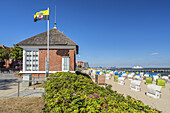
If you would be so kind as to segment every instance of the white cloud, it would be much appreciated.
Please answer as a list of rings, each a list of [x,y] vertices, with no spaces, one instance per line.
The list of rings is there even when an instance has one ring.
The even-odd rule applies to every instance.
[[[153,53],[150,55],[156,55],[160,53],[158,53]]]

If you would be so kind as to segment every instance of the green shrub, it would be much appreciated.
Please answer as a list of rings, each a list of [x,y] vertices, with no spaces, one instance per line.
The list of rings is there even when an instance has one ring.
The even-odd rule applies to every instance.
[[[83,68],[76,67],[76,71],[80,71],[81,73],[82,69]]]
[[[143,105],[143,103],[129,96],[125,97],[121,94],[119,94],[115,91],[111,90],[111,85],[106,86],[106,88],[101,87],[94,83],[91,79],[86,76],[74,74],[69,72],[63,73],[65,72],[61,72],[59,73],[51,74],[50,77],[65,77],[69,79],[69,80],[62,78],[50,78],[46,83],[46,84],[45,88],[46,94],[44,98],[46,104],[43,112],[65,113],[71,113],[69,112],[79,113],[88,113],[86,112],[93,113],[107,113],[122,112],[126,113],[131,112],[129,113],[138,112],[156,112],[154,113],[161,112],[148,106]]]
[[[20,76],[23,74],[19,73],[17,74]]]

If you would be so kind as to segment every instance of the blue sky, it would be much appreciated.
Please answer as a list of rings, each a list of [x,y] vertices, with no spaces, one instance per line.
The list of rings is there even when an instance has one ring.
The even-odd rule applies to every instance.
[[[91,66],[105,66],[130,67],[136,65],[140,65],[146,67],[170,67],[170,6],[170,1],[166,0],[14,0],[3,0],[0,4],[1,16],[0,23],[1,45],[11,46],[25,39],[40,33],[46,31],[47,27],[46,21],[33,22],[33,14],[38,11],[50,8],[50,29],[52,29],[54,25],[55,5],[57,10],[56,12],[57,18],[57,28],[67,36],[77,43],[79,46],[79,55],[81,56],[76,58],[79,60],[88,61]]]

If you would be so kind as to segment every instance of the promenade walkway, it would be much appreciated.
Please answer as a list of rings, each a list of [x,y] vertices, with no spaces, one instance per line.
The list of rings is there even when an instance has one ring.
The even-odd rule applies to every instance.
[[[18,85],[17,81],[21,79],[17,78],[15,78],[14,75],[16,73],[10,73],[2,74],[1,72],[0,77],[0,98],[13,95],[13,94],[17,93],[18,89]],[[20,87],[20,90],[22,90],[22,87]]]
[[[16,73],[8,73],[4,74],[0,74],[0,99],[7,97],[17,97],[18,95],[18,79],[19,81],[23,79],[19,78],[15,78],[14,75]],[[44,89],[34,89],[36,90],[30,89],[26,89],[22,87],[22,83],[20,83],[20,89],[19,96],[22,97],[40,97],[43,95],[41,94],[45,92]]]

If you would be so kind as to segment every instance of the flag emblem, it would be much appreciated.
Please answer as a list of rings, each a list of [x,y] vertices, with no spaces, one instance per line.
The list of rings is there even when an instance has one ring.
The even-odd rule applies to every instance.
[[[39,20],[49,20],[49,9],[47,10],[41,11],[36,13],[34,16],[34,22],[38,21]]]

